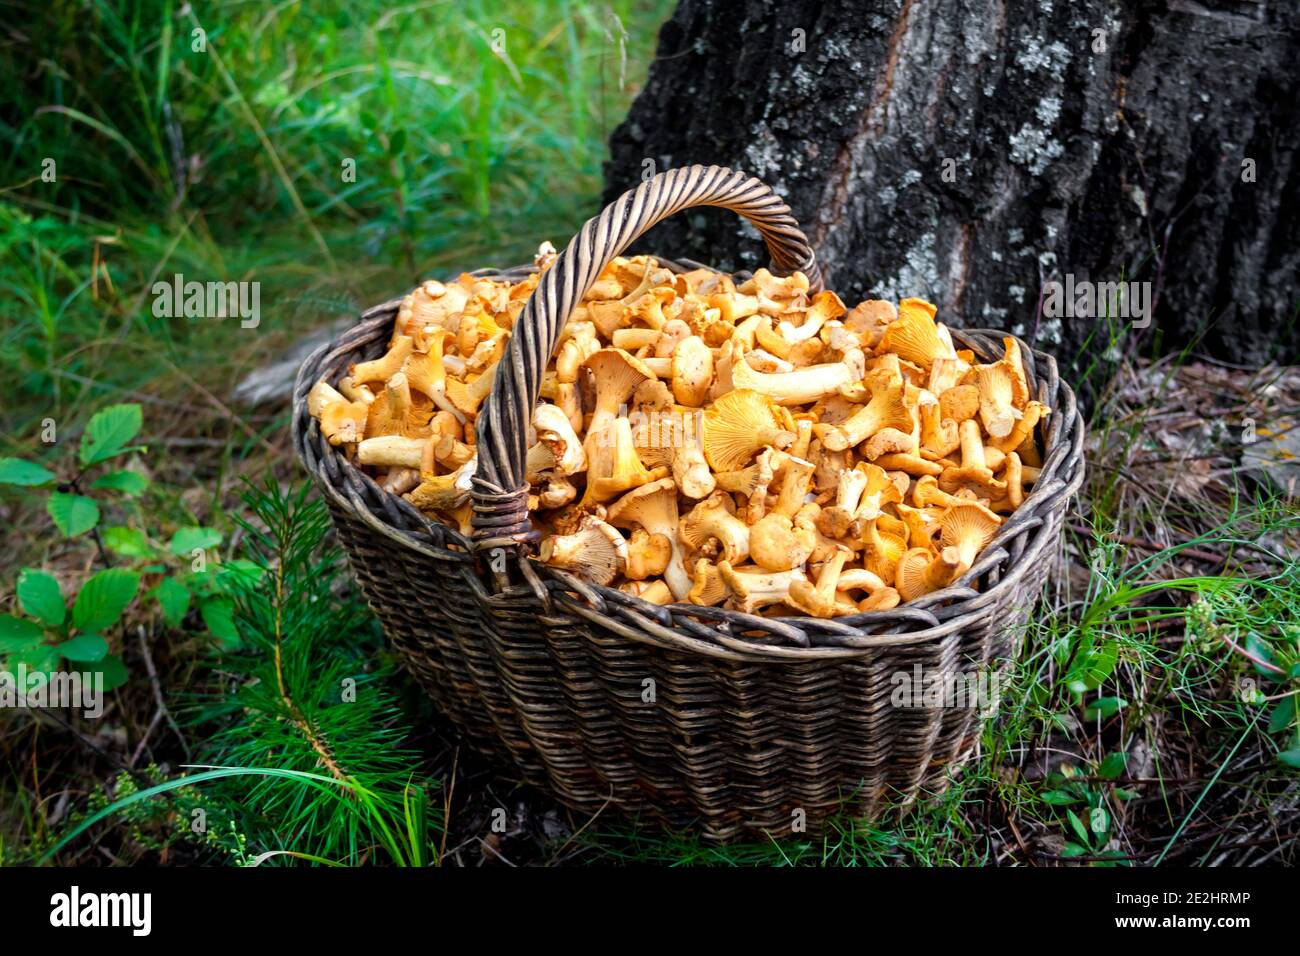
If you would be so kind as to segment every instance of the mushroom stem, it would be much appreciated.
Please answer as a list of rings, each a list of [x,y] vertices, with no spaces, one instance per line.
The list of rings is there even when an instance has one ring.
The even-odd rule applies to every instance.
[[[769,605],[787,602],[791,586],[796,581],[808,582],[802,570],[794,569],[774,573],[752,569],[736,569],[728,562],[722,561],[716,566],[732,595],[731,602],[740,612],[751,613]]]
[[[414,341],[412,337],[407,335],[401,335],[396,337],[387,353],[377,359],[351,365],[350,375],[354,383],[365,384],[372,382],[385,382],[400,370],[413,350]]]
[[[783,373],[761,373],[752,368],[740,355],[738,361],[734,355],[731,373],[734,387],[738,389],[748,389],[764,394],[780,405],[795,405],[812,403],[837,392],[840,388],[851,385],[853,381],[852,370],[848,364],[841,362],[807,366]]]
[[[357,447],[358,461],[364,465],[387,467],[401,467],[419,469],[428,439],[411,438],[398,435],[386,435],[362,440]]]

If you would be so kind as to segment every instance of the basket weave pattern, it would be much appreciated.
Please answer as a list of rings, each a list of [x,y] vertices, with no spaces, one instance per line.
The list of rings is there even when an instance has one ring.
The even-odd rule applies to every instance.
[[[475,540],[430,520],[406,502],[385,492],[326,442],[306,408],[306,394],[318,379],[337,381],[352,363],[377,357],[388,346],[398,302],[367,310],[356,327],[306,360],[295,386],[293,433],[296,450],[327,500],[339,536],[364,593],[409,671],[475,748],[514,766],[526,783],[549,791],[580,815],[606,808],[675,826],[693,826],[711,841],[789,832],[796,811],[803,811],[810,832],[837,811],[867,817],[946,787],[950,769],[972,751],[981,729],[976,707],[895,707],[896,676],[920,665],[927,681],[947,682],[969,673],[990,673],[1011,661],[1060,539],[1062,518],[1083,476],[1081,418],[1051,356],[1021,348],[1032,392],[1053,410],[1040,437],[1045,456],[1039,480],[968,573],[952,586],[901,607],[829,620],[760,617],[718,608],[655,606],[613,589],[592,586],[527,559],[526,487],[516,487],[538,381],[564,319],[606,262],[655,221],[688,205],[711,204],[736,209],[760,226],[778,269],[816,273],[815,260],[785,207],[758,182],[723,169],[692,167],[657,176],[589,222],[551,268],[523,312],[480,421]],[[988,362],[1001,354],[1001,332],[952,330],[955,341]],[[511,555],[507,573],[490,573],[479,556],[505,546]],[[518,280],[526,268],[486,274]]]

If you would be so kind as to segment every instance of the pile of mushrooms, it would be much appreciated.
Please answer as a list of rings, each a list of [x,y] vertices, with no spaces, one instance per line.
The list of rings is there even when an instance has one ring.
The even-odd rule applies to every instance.
[[[569,318],[542,382],[541,399],[533,414],[527,463],[532,521],[542,535],[539,560],[597,585],[612,586],[656,604],[724,605],[743,612],[830,617],[893,607],[953,583],[969,570],[1007,516],[1019,507],[1042,465],[1035,429],[1050,409],[1032,399],[1017,342],[1007,337],[1001,359],[978,365],[972,352],[957,349],[929,302],[868,300],[849,310],[831,290],[811,295],[803,273],[780,278],[763,269],[744,282],[703,268],[676,274],[648,256],[613,260]],[[317,382],[307,399],[323,435],[391,491],[436,519],[470,533],[470,479],[476,467],[474,425],[515,322],[556,251],[545,243],[534,260],[539,270],[517,284],[464,274],[452,283],[426,282],[403,300],[386,354],[354,365],[342,382]]]

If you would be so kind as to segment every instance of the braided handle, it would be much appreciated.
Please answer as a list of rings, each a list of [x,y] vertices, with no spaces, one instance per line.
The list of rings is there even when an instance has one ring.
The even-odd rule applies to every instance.
[[[472,482],[474,545],[479,549],[524,543],[533,537],[527,509],[528,490],[525,467],[529,427],[543,376],[563,325],[606,266],[647,230],[675,213],[694,206],[718,206],[743,215],[761,232],[771,257],[774,273],[804,272],[814,293],[823,287],[813,250],[784,202],[758,179],[724,167],[692,165],[663,172],[624,194],[583,226],[542,278],[522,311],[496,373],[495,381],[476,422],[477,469]]]

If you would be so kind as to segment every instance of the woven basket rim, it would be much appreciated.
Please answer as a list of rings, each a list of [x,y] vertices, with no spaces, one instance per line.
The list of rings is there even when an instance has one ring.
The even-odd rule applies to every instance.
[[[956,342],[982,356],[990,357],[989,343],[1009,336],[1019,342],[1032,391],[1051,408],[1044,436],[1042,476],[983,551],[975,565],[953,585],[892,609],[828,619],[792,615],[772,617],[682,603],[659,606],[613,588],[585,583],[532,557],[519,565],[525,577],[546,590],[553,605],[636,640],[678,650],[732,660],[797,661],[860,656],[876,648],[918,644],[938,640],[971,626],[1000,610],[1025,570],[1053,541],[1048,516],[1073,496],[1083,482],[1083,424],[1072,389],[1059,378],[1054,358],[999,330],[949,328]],[[318,485],[339,505],[401,546],[441,559],[473,561],[473,544],[457,529],[432,520],[406,501],[386,491],[325,440],[306,408],[306,394],[320,377],[333,377],[349,357],[383,352],[401,296],[363,310],[358,323],[341,336],[318,347],[303,363],[295,380],[291,429],[296,452]],[[470,275],[517,281],[537,270],[531,265],[473,270]],[[653,256],[661,265],[677,272],[715,267],[689,260]],[[1021,533],[1033,537],[1014,560],[1003,545]],[[982,578],[993,579],[978,591],[972,585]],[[743,269],[729,274],[747,278]]]

